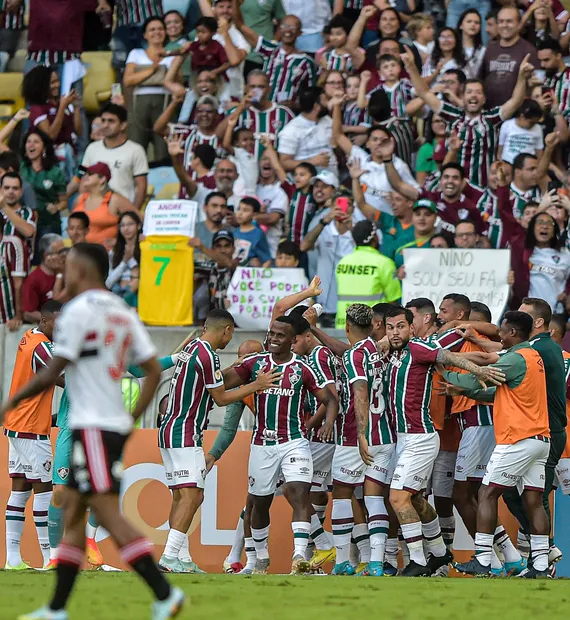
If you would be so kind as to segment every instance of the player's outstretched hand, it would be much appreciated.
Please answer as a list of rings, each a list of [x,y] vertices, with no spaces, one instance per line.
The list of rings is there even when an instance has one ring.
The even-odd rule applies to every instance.
[[[492,367],[488,366],[489,367],[480,367],[476,374],[476,375],[480,383],[485,390],[488,386],[488,384],[498,386],[502,384],[506,381],[506,377],[502,371]]]
[[[464,390],[462,388],[447,382],[441,382],[436,390],[439,395],[450,396],[457,396],[462,394]]]
[[[274,385],[278,384],[281,379],[283,372],[275,368],[266,373],[260,372],[257,376],[255,383],[258,392],[262,392]]]
[[[315,297],[319,296],[322,292],[322,289],[320,288],[321,284],[321,280],[318,276],[314,276],[309,286],[307,292],[311,294],[310,295],[311,297]]]
[[[365,464],[369,466],[373,464],[373,459],[369,451],[369,447],[367,439],[361,435],[358,439],[360,456]]]
[[[321,440],[325,442],[330,443],[334,440],[334,430],[335,424],[331,421],[325,420],[324,424],[321,427],[318,431],[317,435]]]

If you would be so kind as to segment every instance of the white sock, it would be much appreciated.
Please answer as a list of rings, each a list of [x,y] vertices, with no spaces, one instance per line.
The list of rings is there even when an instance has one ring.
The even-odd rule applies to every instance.
[[[519,551],[515,548],[503,526],[499,525],[496,529],[494,535],[494,544],[496,544],[503,555],[506,562],[520,562],[521,558]]]
[[[449,517],[439,517],[439,522],[441,530],[441,534],[445,545],[447,549],[452,550],[453,548],[455,529],[455,519],[454,515]]]
[[[353,529],[353,537],[359,551],[359,555],[360,563],[369,563],[371,554],[370,540],[367,523],[362,523],[360,524],[356,524]]]
[[[398,538],[388,538],[386,542],[385,555],[385,561],[391,565],[397,568],[398,566]]]
[[[503,565],[495,550],[494,546],[491,551],[491,568],[494,569],[498,569],[502,568]]]
[[[349,560],[351,536],[354,525],[354,520],[351,499],[333,499],[332,514],[332,528],[334,544],[336,548],[336,563],[340,564]]]
[[[269,525],[267,527],[259,529],[251,528],[251,532],[257,557],[257,559],[269,559],[268,547]]]
[[[311,529],[310,534],[313,541],[317,550],[327,550],[331,549],[331,545],[329,539],[327,535],[323,529],[322,524],[319,518],[318,514],[311,514]]]
[[[25,510],[26,504],[31,495],[32,491],[12,491],[7,503],[5,516],[6,520],[6,539],[7,563],[13,566],[19,565],[22,561],[20,550],[20,543],[25,523]]]
[[[253,538],[245,538],[245,544],[246,564],[245,568],[252,569],[255,567],[256,559],[257,561],[257,556]]]
[[[294,556],[300,555],[305,558],[311,527],[310,522],[293,522],[291,524],[294,537]]]
[[[415,562],[420,565],[425,566],[427,563],[423,548],[422,523],[419,521],[411,523],[401,524],[402,534],[409,550],[410,560]]]
[[[43,565],[45,566],[49,563],[50,555],[50,550],[48,530],[48,511],[52,496],[52,491],[40,493],[34,493],[33,502],[33,513],[36,530],[41,551],[43,558]]]
[[[437,517],[431,522],[422,524],[422,532],[426,542],[427,548],[435,557],[443,557],[446,553],[447,550],[443,539],[440,527],[439,518]]]
[[[409,563],[410,561],[410,552],[406,541],[402,533],[401,527],[400,526],[399,535],[399,545],[402,555],[402,560],[404,569]],[[423,541],[422,544],[423,547]]]
[[[244,525],[245,507],[241,513],[237,523],[234,535],[234,539],[232,547],[228,556],[227,561],[231,564],[240,562],[242,554],[244,547]]]
[[[477,532],[475,538],[475,557],[482,566],[489,567],[491,564],[493,545],[493,534],[490,534]]]
[[[87,522],[86,527],[85,534],[87,538],[95,539],[96,533],[98,528],[94,526]]]
[[[548,569],[549,541],[549,535],[530,535],[531,540],[530,542],[531,552],[532,564],[535,569],[541,571]]]
[[[324,505],[320,505],[312,504],[313,507],[315,511],[316,512],[320,522],[323,524],[325,520],[325,514],[327,506],[326,504]]]
[[[517,548],[521,556],[528,558],[530,553],[530,535],[525,533],[518,529],[517,536]]]
[[[370,560],[373,562],[383,562],[388,532],[388,514],[385,505],[384,497],[380,496],[365,496],[365,503],[368,514],[368,528],[369,532],[371,553]]]
[[[165,557],[169,559],[177,559],[181,548],[184,543],[186,537],[186,533],[173,529],[172,528],[169,532],[164,552]]]
[[[192,558],[190,553],[189,544],[189,537],[187,533],[178,554],[178,559],[185,562],[192,562]]]

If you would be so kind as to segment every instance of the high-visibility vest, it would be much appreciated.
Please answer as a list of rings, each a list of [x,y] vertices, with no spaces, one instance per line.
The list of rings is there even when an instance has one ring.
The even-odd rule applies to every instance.
[[[352,303],[362,303],[372,306],[380,302],[391,303],[401,298],[401,283],[396,277],[396,269],[394,261],[383,255],[375,248],[368,246],[357,246],[352,254],[346,256],[338,263],[336,271],[337,291],[337,304],[336,329],[343,329],[346,321],[346,310]]]

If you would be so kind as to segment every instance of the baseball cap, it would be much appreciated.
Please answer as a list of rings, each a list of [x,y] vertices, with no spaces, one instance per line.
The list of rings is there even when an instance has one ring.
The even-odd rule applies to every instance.
[[[354,241],[357,246],[369,245],[376,236],[377,229],[374,223],[369,220],[364,220],[359,222],[354,226],[352,230],[352,234]]]
[[[443,162],[445,159],[446,153],[445,140],[439,140],[434,147],[432,158],[434,162]]]
[[[214,246],[217,242],[218,241],[222,239],[226,239],[230,241],[232,243],[234,243],[234,237],[232,233],[230,231],[226,230],[221,230],[217,232],[213,235],[212,242],[212,246]]]
[[[111,180],[111,171],[108,165],[102,162],[98,162],[88,167],[85,172],[89,175],[96,174],[105,178],[109,181]]]
[[[339,186],[339,181],[337,175],[327,170],[324,170],[311,179],[311,183],[314,184],[318,179],[327,185],[332,186],[337,190]]]
[[[415,201],[413,206],[413,210],[421,208],[425,208],[429,210],[435,214],[437,214],[437,206],[435,202],[426,198]]]

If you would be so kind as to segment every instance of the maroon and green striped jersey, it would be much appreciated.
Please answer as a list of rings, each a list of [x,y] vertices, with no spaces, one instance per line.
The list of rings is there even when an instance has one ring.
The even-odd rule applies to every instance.
[[[568,123],[570,119],[570,68],[565,68],[565,70],[557,73],[550,78],[546,79],[545,84],[552,89],[558,102],[560,111]]]
[[[288,231],[288,238],[300,246],[301,243],[308,230],[309,225],[315,211],[315,205],[311,193],[305,193],[295,187],[295,185],[289,182],[284,182],[281,187],[286,193],[289,199],[289,208],[287,217]]]
[[[542,194],[538,186],[536,186],[526,191],[521,190],[515,186],[514,181],[510,185],[510,199],[514,214],[517,219],[521,218],[525,207],[527,203],[532,201],[540,203]]]
[[[463,109],[448,102],[443,102],[439,115],[447,124],[448,135],[452,130],[456,132],[463,143],[458,156],[458,162],[463,166],[466,178],[470,181],[482,187],[488,186],[488,171],[490,166],[495,159],[495,155],[498,142],[498,132],[499,126],[503,120],[500,107],[495,107],[490,110],[482,111],[480,115],[474,118],[467,117]]]
[[[326,62],[326,67],[325,71],[338,71],[344,73],[352,73],[354,69],[352,59],[352,55],[349,53],[340,54],[334,49],[333,49],[324,53],[323,56]]]
[[[16,306],[15,302],[16,296],[14,278],[24,279],[27,275],[26,266],[26,257],[27,253],[20,238],[13,236],[4,236],[0,242],[0,323],[3,324],[15,317],[16,311]]]
[[[363,124],[369,124],[369,118],[367,114],[366,108],[360,108],[355,100],[346,104],[343,111],[343,125],[350,126],[357,126]]]
[[[12,12],[7,10],[7,4],[6,0],[0,0],[0,12],[3,12],[3,19],[2,28],[9,30],[15,30],[19,31],[25,29],[25,21],[26,1],[24,0],[16,11]]]
[[[223,379],[219,358],[208,342],[197,338],[188,343],[180,353],[170,384],[167,409],[159,430],[159,448],[202,447],[203,433],[207,426],[209,413],[215,403],[208,390],[223,386]]]
[[[493,426],[493,406],[487,403],[477,403],[467,410],[457,414],[457,418],[460,429],[462,433],[467,427],[489,426]]]
[[[152,16],[163,16],[162,0],[117,0],[117,26],[128,25],[141,25],[147,19]]]
[[[260,393],[255,393],[254,398],[256,419],[252,439],[253,445],[275,445],[305,437],[304,408],[308,392],[314,395],[326,385],[323,378],[319,378],[307,363],[293,353],[290,361],[283,363],[276,363],[270,353],[261,353],[249,356],[234,369],[244,382],[254,381],[260,372],[266,373],[275,368],[283,373],[278,385],[273,386]]]
[[[336,384],[338,375],[337,364],[337,359],[331,351],[326,347],[318,345],[313,350],[306,358],[306,362],[315,373],[321,384],[325,385]],[[319,407],[319,403],[313,394],[309,393],[307,397],[307,406],[309,414],[312,416],[316,414]],[[313,429],[309,434],[309,440],[317,442],[322,442],[317,436],[318,429]]]
[[[268,40],[260,36],[255,49],[264,59],[263,71],[269,76],[270,99],[279,103],[286,101],[296,101],[299,92],[302,88],[315,86],[317,78],[317,66],[311,57],[302,52],[286,54],[278,42]]]
[[[260,110],[251,106],[243,111],[238,118],[237,127],[245,127],[253,132],[255,141],[255,156],[259,160],[265,148],[261,142],[262,135],[269,135],[275,149],[278,150],[278,135],[285,125],[295,117],[293,113],[289,108],[273,103],[269,109],[265,110]]]
[[[4,214],[3,219],[3,237],[17,237],[22,241],[24,252],[24,270],[28,273],[31,266],[31,260],[33,256],[34,242],[34,238],[26,238],[16,230],[16,228],[8,218]],[[27,223],[37,227],[37,213],[30,208],[25,206],[23,206],[16,210],[16,214],[20,217]]]
[[[413,87],[411,82],[408,78],[403,78],[398,81],[398,83],[390,87],[383,83],[370,91],[368,95],[370,96],[375,92],[383,89],[389,99],[393,117],[397,117],[404,118],[408,116],[406,113],[406,106],[413,98]]]
[[[387,383],[387,390],[389,407],[397,432],[414,434],[429,433],[434,433],[435,429],[430,413],[430,406],[433,375],[438,352],[441,348],[437,342],[430,342],[419,339],[413,339],[401,350],[392,352],[388,360]]]
[[[368,409],[367,438],[369,445],[383,445],[393,443],[395,439],[394,431],[387,412],[384,394],[384,383],[386,364],[383,357],[379,354],[374,340],[369,337],[357,343],[342,355],[341,387],[342,411],[338,418],[338,444],[345,446],[358,446],[354,390],[354,384],[358,381],[366,381],[369,405]]]

